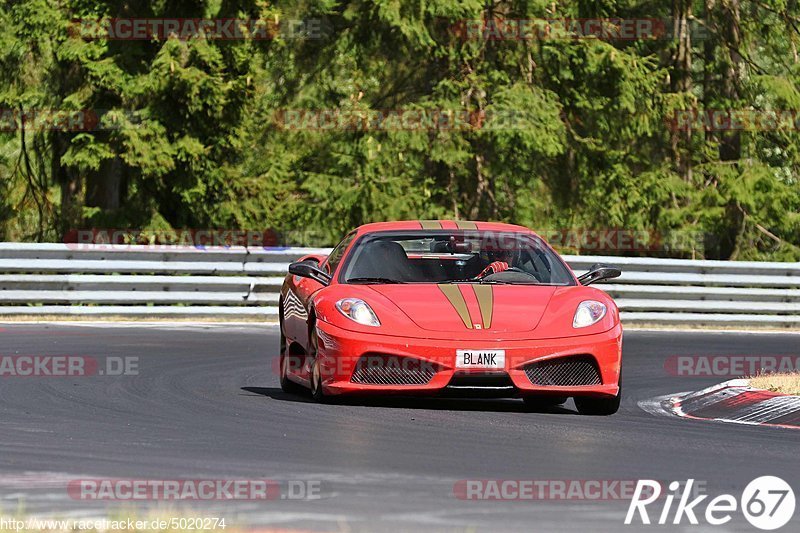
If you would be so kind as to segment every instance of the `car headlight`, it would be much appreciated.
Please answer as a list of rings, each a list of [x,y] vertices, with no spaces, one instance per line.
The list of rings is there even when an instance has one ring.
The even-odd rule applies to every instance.
[[[356,298],[346,298],[336,302],[336,308],[346,317],[360,324],[368,326],[381,326],[380,322],[374,312],[367,303],[360,299]]]
[[[580,303],[577,308],[574,316],[573,323],[573,328],[581,328],[590,326],[598,322],[606,315],[607,309],[606,305],[597,301],[589,300]]]

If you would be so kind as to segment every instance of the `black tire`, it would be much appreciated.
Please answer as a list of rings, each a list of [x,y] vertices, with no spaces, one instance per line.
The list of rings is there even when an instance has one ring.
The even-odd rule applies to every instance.
[[[279,380],[282,391],[291,394],[301,394],[306,390],[303,386],[288,379],[287,373],[288,365],[293,362],[290,355],[288,354],[288,350],[286,338],[283,332],[283,324],[281,319],[280,324],[280,359]]]
[[[545,409],[555,407],[561,405],[567,401],[568,397],[548,396],[524,396],[523,399],[526,407],[536,410],[539,409]]]
[[[306,390],[303,386],[290,380],[286,374],[288,365],[291,361],[291,356],[287,355],[281,355],[280,360],[280,385],[283,392],[296,395],[303,394]]]
[[[339,399],[337,396],[332,396],[325,393],[324,392],[321,385],[321,376],[318,362],[315,360],[312,366],[311,387],[311,397],[317,402],[323,404],[337,404]]]
[[[312,369],[310,383],[311,391],[311,395],[314,400],[319,403],[333,403],[332,397],[324,393],[321,382],[321,372],[319,362],[316,357],[318,339],[317,338],[315,323],[311,322],[309,337],[309,350],[312,361]]]
[[[600,416],[607,416],[615,414],[619,410],[622,394],[622,378],[620,374],[619,388],[620,387],[618,394],[614,397],[606,398],[575,397],[574,401],[578,411],[581,415]]]
[[[310,382],[311,382],[311,395],[314,400],[319,403],[326,403],[327,396],[323,392],[321,384],[321,376],[318,361],[315,359],[312,365],[312,370]]]

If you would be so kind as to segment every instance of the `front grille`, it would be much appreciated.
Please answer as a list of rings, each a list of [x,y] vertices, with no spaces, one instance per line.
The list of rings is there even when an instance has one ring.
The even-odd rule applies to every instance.
[[[485,372],[456,372],[451,379],[447,386],[442,392],[443,395],[453,397],[488,398],[510,397],[516,395],[516,389],[512,381],[506,372],[502,372],[487,371]]]
[[[361,357],[357,363],[351,378],[351,383],[381,385],[423,385],[428,383],[438,371],[438,367],[432,363],[413,358],[378,354],[370,354]]]
[[[595,359],[588,355],[580,355],[553,359],[532,363],[524,367],[524,371],[532,384],[547,386],[577,386],[598,385],[602,383]]]
[[[456,372],[447,386],[453,387],[470,388],[513,388],[513,383],[506,372]]]

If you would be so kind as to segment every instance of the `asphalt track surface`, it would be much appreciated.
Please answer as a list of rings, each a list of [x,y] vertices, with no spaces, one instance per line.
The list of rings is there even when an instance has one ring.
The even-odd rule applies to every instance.
[[[669,355],[737,354],[798,355],[800,335],[626,331],[624,350],[625,395],[620,412],[611,418],[576,415],[571,402],[545,412],[528,412],[520,400],[407,399],[356,401],[343,405],[322,405],[280,391],[272,360],[277,355],[278,335],[275,326],[120,326],[0,324],[0,355],[71,355],[138,358],[138,375],[75,377],[0,377],[0,514],[46,514],[67,517],[98,517],[127,511],[143,517],[155,506],[165,513],[227,518],[227,523],[287,530],[358,531],[700,531],[717,530],[756,531],[739,512],[722,529],[709,526],[622,526],[629,501],[478,501],[455,498],[454,484],[469,479],[558,480],[700,480],[709,494],[731,493],[738,497],[751,479],[774,474],[788,481],[800,497],[800,431],[685,420],[648,414],[638,403],[652,397],[710,386],[721,378],[674,377],[664,370]],[[128,503],[74,500],[67,495],[67,482],[88,477],[150,479],[241,479],[302,480],[319,484],[319,499],[167,504],[159,502]],[[783,530],[800,531],[800,509]]]

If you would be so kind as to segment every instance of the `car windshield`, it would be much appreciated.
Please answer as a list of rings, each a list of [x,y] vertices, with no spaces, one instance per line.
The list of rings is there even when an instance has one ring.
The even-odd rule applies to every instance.
[[[346,283],[466,283],[575,285],[574,277],[562,260],[535,235],[520,232],[472,231],[435,231],[412,233],[377,233],[367,235],[358,240],[346,259],[338,281]]]

